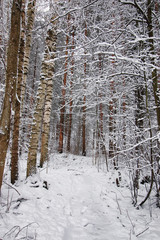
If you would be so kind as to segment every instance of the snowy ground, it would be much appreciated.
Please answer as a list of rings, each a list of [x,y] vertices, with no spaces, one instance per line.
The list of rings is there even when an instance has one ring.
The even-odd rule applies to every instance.
[[[60,240],[133,240],[137,239],[142,240],[156,240],[160,239],[160,210],[155,208],[148,210],[146,204],[144,209],[137,210],[132,206],[129,189],[126,187],[127,183],[123,181],[122,185],[118,188],[115,183],[115,177],[112,171],[108,173],[101,170],[98,172],[95,166],[92,165],[92,159],[87,157],[70,156],[54,154],[51,158],[48,169],[40,170],[36,177],[27,179],[27,181],[23,179],[24,174],[22,165],[21,176],[21,180],[13,190],[4,183],[2,190],[2,196],[0,200],[0,239],[6,240],[15,239]]]

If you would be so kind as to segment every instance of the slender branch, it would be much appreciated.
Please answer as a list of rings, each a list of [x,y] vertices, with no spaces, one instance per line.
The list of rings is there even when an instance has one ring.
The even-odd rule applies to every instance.
[[[18,229],[20,229],[20,226],[17,226],[17,225],[13,227],[6,233],[5,234],[3,237],[4,239],[6,235],[7,236],[8,234],[8,236],[14,232]]]
[[[148,226],[147,228],[135,236],[138,237],[139,236],[145,232],[150,228]]]
[[[127,211],[126,209],[127,215],[128,217],[133,229],[132,230],[133,234],[135,234],[135,225],[132,221],[129,215],[128,209]]]
[[[147,22],[148,24],[149,22],[149,20],[144,12],[141,8],[137,3],[136,0],[134,0],[135,7],[139,10],[144,17]]]
[[[55,21],[56,21],[61,18],[67,16],[67,15],[72,13],[76,11],[81,11],[81,10],[86,8],[92,5],[97,2],[99,1],[97,0],[96,0],[92,2],[88,4],[87,4],[84,6],[77,8],[72,9],[68,11],[61,15],[60,15],[54,19],[53,18],[52,23]],[[48,24],[44,24],[43,28],[45,26],[47,26],[51,23],[49,22]],[[38,27],[37,29],[39,29]]]
[[[117,205],[121,216],[122,214],[122,212],[118,201],[117,194],[117,193],[113,191],[111,192],[115,193],[116,197],[116,199]]]
[[[132,2],[125,2],[122,0],[120,0],[120,3],[127,5],[131,5],[135,7],[135,4]]]
[[[153,136],[155,137],[145,139],[142,141],[127,149],[121,150],[122,151],[117,151],[117,153],[123,153],[129,151],[142,144],[151,140],[154,140],[152,141],[157,140],[157,136]]]
[[[28,224],[20,229],[19,227],[19,230],[15,236],[16,238],[18,236],[20,232],[26,228],[27,228],[32,225],[35,224],[37,224],[39,227],[39,224],[35,222],[32,222]]]
[[[16,189],[12,186],[4,181],[3,181],[6,185],[13,189],[20,195],[21,195],[18,191],[17,189]]]

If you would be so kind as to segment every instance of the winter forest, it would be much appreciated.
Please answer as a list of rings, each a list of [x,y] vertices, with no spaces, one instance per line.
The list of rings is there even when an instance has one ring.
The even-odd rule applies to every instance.
[[[160,0],[22,0],[0,0],[0,240],[19,239],[56,240],[140,240],[160,239],[160,88]]]

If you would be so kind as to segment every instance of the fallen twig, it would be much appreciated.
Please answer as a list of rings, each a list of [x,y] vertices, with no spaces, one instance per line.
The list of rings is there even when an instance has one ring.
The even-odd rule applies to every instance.
[[[10,235],[18,229],[20,229],[20,226],[15,226],[13,227],[6,233],[5,234],[3,237],[4,240],[5,237],[6,236]]]
[[[139,236],[145,232],[150,228],[148,226],[147,228],[135,236],[138,237]]]
[[[135,226],[131,219],[129,215],[128,210],[126,210],[128,218],[129,218],[131,224],[133,229],[132,230],[133,234],[135,234],[135,229],[134,231]]]
[[[38,223],[34,222],[32,222],[28,224],[20,229],[19,230],[15,236],[16,238],[18,236],[20,232],[22,232],[25,228],[29,229],[27,228],[33,224],[37,224],[38,226]]]
[[[122,214],[122,212],[118,201],[117,194],[117,193],[113,191],[111,192],[115,193],[116,197],[116,201],[120,214],[121,216]]]

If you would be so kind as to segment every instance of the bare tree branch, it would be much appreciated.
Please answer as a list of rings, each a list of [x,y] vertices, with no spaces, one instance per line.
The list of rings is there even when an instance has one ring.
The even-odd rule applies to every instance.
[[[132,5],[133,6],[138,10],[139,10],[141,14],[142,14],[144,18],[147,22],[148,25],[149,23],[149,21],[146,15],[139,5],[138,4],[136,0],[134,0],[134,4],[133,2],[126,2],[122,0],[120,0],[120,3],[128,5]]]

